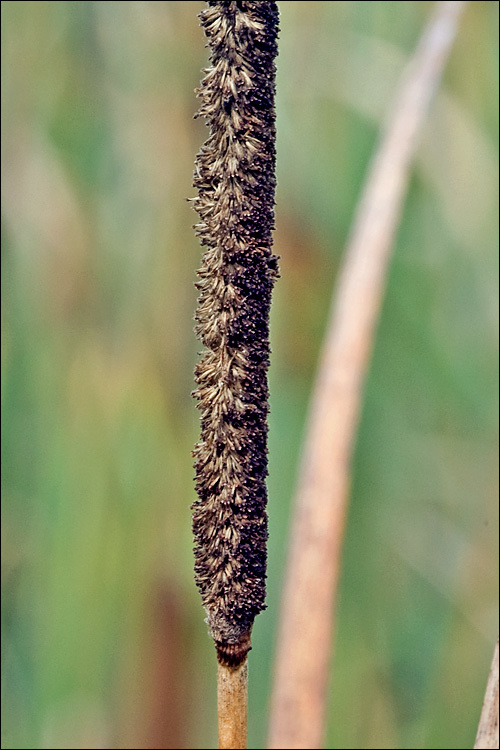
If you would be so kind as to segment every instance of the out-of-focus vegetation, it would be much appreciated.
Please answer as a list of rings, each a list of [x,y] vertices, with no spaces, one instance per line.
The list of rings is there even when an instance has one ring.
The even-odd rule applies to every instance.
[[[197,219],[188,205],[194,157],[206,135],[193,93],[208,58],[196,17],[202,2],[6,2],[2,2],[2,587],[2,748],[152,748],[216,746],[215,654],[192,577],[190,505],[194,499],[191,449],[198,436],[198,415],[190,395],[199,345],[192,331],[200,250],[191,226]],[[467,748],[473,743],[497,627],[498,548],[497,401],[498,3],[470,2],[422,141],[400,227],[368,383],[355,460],[335,646],[327,748]],[[283,2],[278,70],[278,173],[276,249],[282,259],[272,316],[268,610],[257,619],[250,658],[249,747],[264,747],[274,643],[291,503],[308,400],[335,278],[363,179],[398,78],[431,9],[429,2]]]

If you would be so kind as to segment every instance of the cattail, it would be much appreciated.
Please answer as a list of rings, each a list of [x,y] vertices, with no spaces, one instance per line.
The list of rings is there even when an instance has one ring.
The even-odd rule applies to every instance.
[[[206,348],[195,372],[197,387],[194,393],[201,413],[201,438],[194,451],[198,499],[193,506],[193,528],[195,540],[195,574],[220,664],[234,669],[245,661],[250,645],[250,635],[255,616],[265,608],[267,517],[266,513],[267,439],[269,340],[269,310],[273,283],[278,274],[277,258],[271,251],[274,222],[275,165],[274,59],[277,53],[278,13],[276,2],[236,0],[209,3],[199,16],[211,49],[210,65],[197,92],[202,102],[197,116],[204,116],[210,133],[197,158],[194,181],[199,194],[193,201],[201,220],[195,227],[205,251],[197,285],[199,295],[196,332]]]

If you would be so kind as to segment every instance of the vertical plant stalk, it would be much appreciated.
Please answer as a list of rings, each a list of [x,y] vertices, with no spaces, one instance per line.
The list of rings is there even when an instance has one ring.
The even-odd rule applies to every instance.
[[[465,2],[439,2],[408,66],[369,173],[357,213],[334,297],[314,392],[296,500],[277,645],[274,687],[271,706],[269,748],[320,748],[323,741],[328,672],[333,631],[333,610],[340,570],[340,562],[349,488],[350,464],[362,396],[362,388],[370,357],[376,324],[382,299],[392,243],[405,195],[411,163],[432,95],[438,84]]]
[[[497,639],[488,680],[474,748],[487,750],[499,747],[499,643]]]
[[[195,372],[197,387],[194,393],[201,413],[201,438],[194,451],[198,499],[192,507],[195,544],[195,575],[218,656],[219,747],[246,747],[246,660],[255,616],[265,608],[267,520],[266,504],[269,337],[269,313],[273,283],[278,274],[277,258],[271,253],[274,222],[275,167],[275,57],[277,53],[278,11],[275,1],[228,0],[219,2],[209,1],[200,18],[211,50],[210,63],[198,91],[202,103],[197,116],[204,116],[210,133],[196,160],[194,184],[199,195],[193,200],[201,221],[195,227],[205,251],[197,285],[200,292],[196,317],[196,332],[206,348]]]
[[[245,748],[247,735],[247,695],[248,673],[248,663],[246,658],[238,667],[230,668],[218,662],[218,740],[219,748]]]

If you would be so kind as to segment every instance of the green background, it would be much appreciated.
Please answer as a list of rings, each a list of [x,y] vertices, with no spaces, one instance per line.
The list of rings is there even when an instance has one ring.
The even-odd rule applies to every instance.
[[[194,499],[191,450],[198,437],[198,413],[190,396],[199,345],[193,333],[196,270],[201,252],[191,225],[197,220],[189,204],[194,158],[206,135],[194,93],[208,54],[197,17],[202,2],[2,2],[2,706],[2,748],[207,748],[216,746],[215,655],[193,579],[190,505]],[[398,234],[368,382],[356,451],[340,594],[326,748],[472,748],[497,627],[498,553],[498,333],[498,3],[470,2],[421,141]],[[335,279],[367,167],[399,78],[433,6],[427,2],[312,2],[282,2],[277,84],[278,178],[275,248],[282,261],[272,312],[268,609],[256,619],[250,661],[249,747],[265,747],[273,655],[291,507],[308,402]]]

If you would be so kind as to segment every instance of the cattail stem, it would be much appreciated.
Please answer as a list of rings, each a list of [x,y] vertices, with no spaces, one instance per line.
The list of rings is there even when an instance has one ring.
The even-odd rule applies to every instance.
[[[233,749],[243,749],[247,747],[247,699],[248,667],[247,658],[238,667],[232,667],[218,663],[218,746],[220,750]]]

